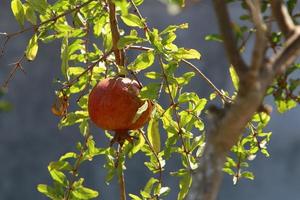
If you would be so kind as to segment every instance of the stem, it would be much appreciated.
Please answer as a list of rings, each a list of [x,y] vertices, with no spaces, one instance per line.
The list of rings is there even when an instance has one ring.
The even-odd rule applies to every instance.
[[[6,37],[10,39],[11,38],[28,31],[36,29],[43,25],[44,25],[50,22],[55,21],[60,18],[72,13],[73,12],[78,10],[92,2],[96,0],[90,0],[80,5],[74,7],[74,8],[67,11],[61,14],[47,20],[40,23],[36,25],[33,25],[29,27],[13,33],[7,34],[6,33]]]
[[[185,63],[189,67],[196,73],[206,82],[207,82],[210,87],[226,102],[228,103],[232,102],[232,99],[221,92],[212,82],[202,71],[190,62],[184,59],[182,59],[182,62]],[[128,49],[141,50],[143,51],[154,50],[153,48],[142,46],[138,46],[132,45],[127,47]]]
[[[118,166],[116,167],[120,168],[119,177],[117,178],[119,178],[120,194],[120,200],[126,200],[126,195],[125,180],[124,175],[122,162],[121,164],[120,159],[120,155],[122,151],[122,149],[121,144],[118,145],[117,156],[117,160]]]
[[[109,12],[109,18],[111,31],[112,37],[112,49],[115,55],[116,63],[119,66],[124,66],[124,53],[123,49],[118,49],[118,42],[120,38],[118,23],[116,16],[116,11],[115,4],[111,1],[113,0],[108,0]]]
[[[159,181],[162,185],[162,168],[158,155],[155,151],[151,143],[144,133],[141,129],[138,129],[140,134],[142,134],[142,135],[145,140],[147,144],[150,148],[156,159],[158,163],[159,171]]]
[[[80,77],[81,77],[88,72],[93,70],[93,69],[98,63],[103,61],[107,59],[106,58],[112,53],[112,51],[108,51],[110,52],[105,53],[96,61],[88,66],[83,72],[63,86],[63,88],[67,88],[72,86],[72,85],[78,81],[79,81]]]
[[[73,190],[73,186],[76,180],[78,170],[81,163],[81,161],[83,157],[84,152],[86,151],[87,147],[88,138],[90,137],[90,133],[88,132],[85,136],[84,143],[83,147],[81,149],[77,159],[75,163],[74,169],[72,171],[72,179],[69,183],[69,185],[66,191],[65,192],[63,200],[68,200],[70,199],[71,191]]]

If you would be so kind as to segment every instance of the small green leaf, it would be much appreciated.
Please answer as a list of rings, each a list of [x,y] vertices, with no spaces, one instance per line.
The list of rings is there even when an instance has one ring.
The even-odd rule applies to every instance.
[[[177,52],[174,54],[174,58],[178,60],[185,59],[200,59],[201,55],[197,50],[193,49],[189,49],[179,48]]]
[[[147,78],[152,79],[158,79],[162,77],[163,76],[159,73],[153,71],[151,72],[146,72],[145,75]]]
[[[147,135],[150,142],[155,152],[158,153],[160,152],[161,142],[159,128],[159,122],[158,120],[153,118],[149,122],[147,130]]]
[[[188,172],[187,172],[181,177],[179,185],[179,193],[177,199],[178,200],[184,200],[184,199],[186,196],[188,192],[192,182],[192,177],[190,173]]]
[[[69,171],[73,168],[72,167],[69,163],[70,162],[59,160],[61,161],[52,162],[51,161],[48,167],[48,168],[50,171],[53,170],[59,170],[57,171],[65,170]]]
[[[24,26],[25,14],[23,6],[21,1],[19,0],[12,0],[11,3],[11,8],[14,15],[16,19],[22,28]]]
[[[158,180],[154,178],[150,178],[146,185],[147,186],[145,186],[143,191],[149,194],[150,194],[154,184],[158,182]]]
[[[145,40],[134,35],[126,35],[128,36],[121,37],[118,42],[118,48],[121,48],[119,49],[126,47],[126,46],[142,42]]]
[[[132,194],[129,194],[129,197],[131,197],[131,200],[143,200],[141,198],[136,195]]]
[[[248,178],[246,179],[254,180],[254,176],[252,172],[246,171],[245,171],[241,173],[241,177]]]
[[[97,191],[81,186],[76,188],[74,188],[76,189],[72,191],[73,196],[79,199],[86,200],[98,197],[99,193]]]
[[[234,68],[233,69],[233,65],[232,67],[231,65],[229,69],[232,82],[235,89],[236,90],[238,90],[239,86],[239,78]]]
[[[145,69],[152,65],[154,63],[155,55],[153,50],[152,50],[143,53],[137,56],[137,57],[134,62],[133,62],[129,65],[128,66],[129,69],[135,71],[140,71]]]
[[[129,157],[131,157],[135,154],[144,146],[145,142],[145,140],[142,134],[139,134],[139,137],[136,144],[135,142],[133,147],[129,153]]]
[[[188,23],[182,23],[184,24],[176,25],[170,25],[159,34],[164,34],[176,31],[178,29],[187,29],[188,27]]]
[[[210,41],[223,42],[223,40],[219,34],[210,34],[206,36],[205,39],[206,41]]]
[[[69,45],[68,38],[67,36],[63,38],[61,46],[61,61],[62,59],[61,67],[61,71],[65,78],[68,78],[67,69],[68,71],[69,63],[68,65],[69,59],[69,51],[68,49]]]
[[[151,83],[147,85],[142,88],[140,94],[141,99],[146,100],[153,100],[157,98],[159,90],[161,86],[160,83]]]
[[[28,4],[24,4],[24,10],[26,19],[32,24],[35,25],[37,24],[37,17],[34,11]]]
[[[65,174],[60,171],[53,169],[51,170],[49,166],[48,165],[48,169],[53,180],[62,185],[66,185],[67,184],[67,180]]]
[[[141,5],[144,1],[145,0],[133,0],[133,1],[137,7],[138,6]]]
[[[33,9],[42,14],[45,14],[46,10],[47,9],[49,5],[47,1],[48,0],[26,0],[33,8]]]
[[[125,24],[132,27],[136,27],[143,28],[144,26],[144,24],[142,20],[136,15],[132,14],[127,14],[129,15],[121,16],[121,18]]]
[[[132,123],[135,123],[142,115],[148,108],[149,104],[148,106],[149,102],[147,101],[145,101],[143,105],[139,107],[132,121]]]
[[[60,199],[59,195],[58,197],[57,191],[55,191],[55,189],[47,185],[43,184],[39,184],[37,187],[37,190],[41,193],[45,195],[51,199],[55,199],[54,200]]]
[[[38,38],[37,34],[33,34],[35,35],[30,39],[28,46],[27,44],[26,53],[26,58],[31,61],[33,61],[36,57],[38,50]]]

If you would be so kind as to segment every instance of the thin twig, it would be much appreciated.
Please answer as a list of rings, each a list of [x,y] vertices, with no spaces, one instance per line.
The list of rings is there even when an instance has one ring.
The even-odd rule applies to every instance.
[[[159,183],[163,184],[162,183],[162,168],[159,157],[156,151],[155,151],[153,146],[147,137],[141,129],[138,129],[139,133],[142,134],[142,135],[150,149],[154,155],[157,161],[159,169],[158,168],[159,172]]]
[[[229,59],[235,70],[240,78],[244,76],[248,70],[248,67],[241,56],[237,46],[237,42],[236,38],[235,38],[231,27],[232,25],[229,15],[226,3],[226,1],[222,0],[213,0],[214,4],[215,12],[219,21],[222,21],[222,23],[219,23],[220,31],[221,32],[226,50],[227,55]]]
[[[200,76],[204,81],[208,83],[208,84],[223,100],[228,103],[232,102],[232,99],[221,92],[212,82],[200,69],[190,62],[184,59],[182,59],[183,64],[184,63]],[[137,46],[133,45],[126,48],[131,49],[140,50],[144,51],[153,50],[155,49],[147,47],[141,46]]]
[[[112,50],[108,52],[103,54],[98,60],[88,66],[83,72],[63,86],[63,88],[67,88],[71,86],[78,81],[79,81],[80,77],[81,77],[89,71],[91,71],[95,66],[99,64],[99,62],[101,62],[105,60],[112,52]]]
[[[1,49],[0,56],[4,54],[4,49],[6,45],[10,39],[21,34],[32,30],[36,30],[42,26],[49,23],[50,22],[54,22],[60,18],[72,13],[72,12],[80,10],[81,8],[86,6],[92,2],[97,0],[90,0],[80,5],[74,7],[74,8],[67,11],[61,14],[47,20],[39,23],[37,25],[33,25],[31,26],[16,32],[10,33],[3,33],[0,35],[5,35],[6,39],[4,43],[1,47]]]
[[[2,86],[3,88],[7,88],[7,87],[9,83],[13,78],[14,77],[17,70],[19,69],[23,71],[24,74],[25,72],[25,71],[22,66],[22,61],[23,63],[25,56],[26,58],[25,54],[23,55],[22,56],[22,57],[18,59],[19,60],[11,65],[15,65],[14,66],[11,70],[8,77],[7,78],[4,82]]]
[[[77,175],[79,168],[80,165],[82,161],[85,150],[86,152],[87,147],[87,143],[90,136],[90,134],[89,132],[85,135],[84,140],[84,144],[82,148],[80,150],[79,156],[78,156],[74,167],[72,171],[72,179],[69,183],[67,190],[65,191],[63,200],[69,200],[70,198],[71,193],[73,189],[74,184],[76,180]]]
[[[185,153],[188,163],[190,170],[192,170],[192,167],[189,161],[189,153],[190,153],[185,144],[184,141],[182,133],[182,129],[180,125],[180,119],[178,113],[176,109],[177,104],[176,104],[173,96],[172,95],[169,82],[163,66],[163,62],[161,56],[159,56],[159,61],[163,75],[169,95],[171,101],[173,106],[173,111],[175,115],[178,128],[178,134],[181,140],[182,145],[184,153]]]

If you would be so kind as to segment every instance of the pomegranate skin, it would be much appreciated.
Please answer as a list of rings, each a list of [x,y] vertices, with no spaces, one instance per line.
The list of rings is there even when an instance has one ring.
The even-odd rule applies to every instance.
[[[88,110],[90,118],[97,126],[101,128],[106,130],[110,130],[118,132],[125,132],[128,130],[132,130],[140,128],[149,120],[153,107],[152,103],[148,100],[148,107],[136,121],[133,121],[137,111],[145,102],[139,99],[138,95],[140,90],[139,84],[134,80],[127,78],[117,77],[119,78],[107,78],[99,82],[92,90],[89,96],[88,103]]]

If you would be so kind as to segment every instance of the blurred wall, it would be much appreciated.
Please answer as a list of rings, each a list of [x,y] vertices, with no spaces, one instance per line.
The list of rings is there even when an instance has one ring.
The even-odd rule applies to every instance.
[[[56,128],[59,120],[51,114],[50,108],[54,100],[54,86],[51,81],[60,74],[59,41],[46,45],[42,44],[36,61],[25,64],[26,76],[19,71],[10,83],[6,98],[14,105],[14,109],[9,113],[0,113],[0,158],[1,162],[0,169],[0,200],[18,200],[47,199],[36,191],[36,185],[40,183],[51,183],[48,173],[47,166],[50,161],[58,159],[63,153],[74,150],[75,143],[81,138],[76,127],[67,128],[60,131]],[[274,133],[269,150],[272,157],[266,158],[260,155],[251,164],[251,170],[255,173],[256,177],[254,181],[243,180],[236,186],[232,185],[231,177],[225,175],[219,199],[241,200],[260,199],[266,200],[277,199],[300,199],[300,146],[299,119],[300,109],[298,108],[283,115],[279,115],[274,110],[270,129]],[[161,29],[170,24],[188,22],[190,26],[189,30],[179,32],[177,43],[185,47],[198,49],[202,55],[202,60],[195,63],[215,82],[218,87],[227,89],[231,87],[227,70],[227,63],[221,43],[207,42],[203,39],[206,34],[217,32],[217,26],[210,0],[204,0],[185,9],[179,15],[171,16],[167,14],[165,6],[157,1],[146,1],[142,9],[143,15],[147,17],[150,26],[155,26]],[[118,187],[115,181],[110,186],[106,186],[104,182],[105,171],[102,166],[103,159],[99,158],[92,163],[83,164],[80,172],[85,177],[87,185],[100,190],[100,198],[105,200],[118,199]],[[127,181],[127,188],[129,193],[138,193],[139,188],[143,187],[149,175],[143,164],[145,158],[140,155],[128,161],[125,176],[130,177]],[[27,33],[19,36],[8,43],[5,56],[0,58],[0,81],[8,75],[10,68],[9,64],[15,61],[23,52],[31,34]],[[11,13],[9,1],[0,1],[0,32],[12,32],[18,30],[18,26]],[[193,88],[188,89],[197,91],[200,96],[207,96],[211,91],[201,79],[194,77]],[[101,130],[94,129],[95,137],[98,142],[104,144]],[[176,198],[176,187],[166,199],[172,200]],[[169,178],[164,182],[174,185],[177,179]],[[173,163],[168,165],[180,165],[174,158]],[[233,6],[232,15],[236,15],[235,9]]]

